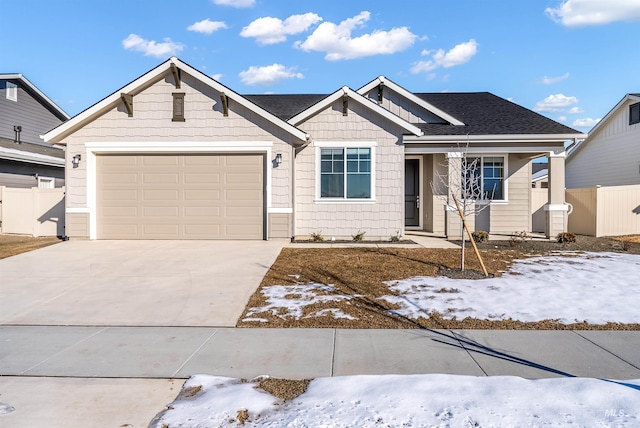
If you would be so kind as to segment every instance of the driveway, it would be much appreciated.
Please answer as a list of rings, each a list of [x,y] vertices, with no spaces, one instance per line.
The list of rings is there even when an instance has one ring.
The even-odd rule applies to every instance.
[[[234,326],[250,296],[257,288],[263,276],[275,260],[285,241],[70,241],[0,260],[0,324],[36,325],[136,326]]]

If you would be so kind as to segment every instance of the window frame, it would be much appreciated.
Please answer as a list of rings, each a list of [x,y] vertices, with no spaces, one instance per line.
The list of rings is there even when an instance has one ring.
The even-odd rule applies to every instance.
[[[315,188],[315,203],[375,203],[376,197],[376,150],[377,144],[373,141],[315,141],[316,170],[314,179],[316,183]],[[349,198],[347,195],[347,149],[370,149],[370,198]],[[322,169],[321,165],[322,155],[322,149],[341,149],[343,152],[343,158],[344,166],[343,171],[344,183],[344,197],[322,197],[321,193]]]
[[[37,179],[38,188],[45,189],[54,189],[55,187],[55,178],[53,177],[42,176],[38,176]]]
[[[640,123],[640,102],[636,102],[636,103],[629,105],[629,125],[634,125]],[[632,116],[636,116],[635,118]]]
[[[16,102],[19,100],[17,100],[18,92],[18,85],[12,82],[6,81],[5,87],[6,89],[6,99]]]
[[[486,198],[481,200],[493,204],[508,203],[508,154],[483,154],[467,153],[462,160],[476,158],[480,159],[480,166],[479,164],[480,173],[481,192],[484,193],[484,186],[485,182],[484,171],[485,158],[503,158],[503,169],[502,186],[503,198],[499,199]]]

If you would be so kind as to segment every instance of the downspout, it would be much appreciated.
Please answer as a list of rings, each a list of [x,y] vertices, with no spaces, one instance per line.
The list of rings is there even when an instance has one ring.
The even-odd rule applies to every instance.
[[[293,244],[295,237],[295,233],[296,227],[295,223],[296,207],[296,194],[295,181],[296,159],[296,149],[294,143],[291,146],[291,202],[292,206],[291,221],[291,237],[290,239]]]

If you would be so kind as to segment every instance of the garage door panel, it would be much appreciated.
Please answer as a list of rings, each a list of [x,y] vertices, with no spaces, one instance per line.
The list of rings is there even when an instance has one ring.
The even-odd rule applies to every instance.
[[[264,165],[264,155],[249,154],[227,155],[216,154],[164,155],[123,155],[97,155],[97,214],[98,238],[103,239],[263,239],[264,209],[263,195]]]

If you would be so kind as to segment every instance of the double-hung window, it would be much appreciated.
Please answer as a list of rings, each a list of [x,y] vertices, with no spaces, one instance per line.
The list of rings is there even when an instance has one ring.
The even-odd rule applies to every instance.
[[[463,195],[467,199],[474,199],[479,198],[489,200],[505,200],[505,158],[501,156],[481,156],[479,157],[468,157],[464,159],[462,168],[464,176]]]
[[[331,199],[360,200],[364,199],[368,200],[373,199],[373,179],[372,175],[374,147],[347,147],[319,147],[320,160],[319,193],[320,199]]]

